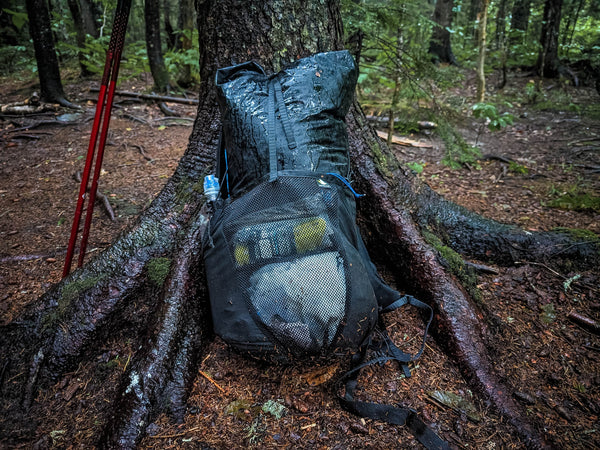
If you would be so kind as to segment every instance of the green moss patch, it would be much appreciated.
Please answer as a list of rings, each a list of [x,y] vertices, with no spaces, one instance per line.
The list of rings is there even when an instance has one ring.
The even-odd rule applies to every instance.
[[[456,251],[444,244],[440,238],[430,231],[424,229],[422,233],[424,238],[439,254],[444,261],[445,265],[452,274],[456,276],[472,298],[477,301],[481,301],[481,294],[477,286],[477,276],[474,270],[466,266],[462,257]]]
[[[547,204],[548,206],[564,210],[583,211],[589,211],[600,212],[600,197],[591,195],[586,192],[580,192],[576,193],[568,192],[550,200]]]
[[[152,282],[158,286],[162,286],[164,283],[169,273],[171,267],[172,259],[164,257],[160,257],[158,258],[154,258],[149,261],[147,265],[148,277]]]

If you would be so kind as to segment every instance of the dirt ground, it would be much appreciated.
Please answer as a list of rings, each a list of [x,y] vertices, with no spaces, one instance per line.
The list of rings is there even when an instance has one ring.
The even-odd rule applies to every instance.
[[[560,448],[600,448],[600,337],[569,320],[572,311],[600,322],[599,270],[581,272],[524,261],[513,268],[494,267],[498,274],[480,274],[481,308],[488,319],[487,340],[498,373],[514,390],[516,399],[536,427]],[[487,158],[469,169],[453,170],[441,164],[444,148],[434,134],[425,131],[407,137],[423,146],[393,146],[400,160],[417,163],[425,167],[419,175],[444,196],[485,216],[532,230],[548,230],[558,227],[577,228],[600,233],[600,213],[591,209],[576,210],[552,208],[553,201],[581,192],[600,196],[600,97],[589,88],[554,87],[571,98],[570,107],[562,111],[537,109],[529,105],[515,105],[516,124],[494,133],[481,129],[480,121],[470,118],[463,129],[469,143],[477,140]],[[308,448],[331,449],[362,448],[421,448],[405,428],[359,418],[343,411],[336,399],[334,383],[309,368],[273,367],[245,359],[216,338],[205,353],[188,404],[188,411],[183,424],[174,424],[164,415],[151,424],[141,446],[145,448]],[[84,108],[79,112],[61,110],[34,116],[2,115],[0,121],[0,324],[8,324],[52,284],[60,280],[79,184],[73,175],[83,168],[97,95],[87,90],[97,83],[66,80],[68,98]],[[155,104],[118,97],[103,166],[100,189],[108,198],[116,218],[112,222],[101,204],[96,205],[88,251],[99,252],[147,206],[174,170],[186,146],[196,107],[172,103],[167,105],[181,115],[179,119],[167,118]],[[455,363],[443,353],[438,342],[430,338],[424,355],[414,367],[410,380],[393,364],[365,369],[360,378],[360,398],[385,403],[399,403],[416,409],[421,417],[456,448],[522,448],[522,444],[500,417],[469,390]],[[106,405],[114,391],[97,391],[125,371],[136,345],[116,346],[111,341],[98,344],[94,363],[82,365],[37,399],[39,420],[22,439],[21,448],[90,448],[107,416]],[[393,339],[414,350],[423,328],[420,321],[412,311],[402,311],[387,319]],[[36,88],[34,81],[1,80],[0,104],[25,100]],[[137,92],[147,90],[148,80],[127,81],[119,88]],[[523,78],[510,79],[506,92],[523,90]],[[472,92],[457,92],[457,96],[472,98]],[[0,436],[0,447],[10,447]]]

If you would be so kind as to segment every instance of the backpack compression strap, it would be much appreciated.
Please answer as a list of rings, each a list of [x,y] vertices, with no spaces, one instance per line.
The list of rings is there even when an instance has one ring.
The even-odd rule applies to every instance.
[[[269,158],[269,171],[270,169],[269,181],[273,181],[277,179],[278,166],[277,155],[277,138],[276,134],[277,128],[277,118],[281,121],[282,126],[287,142],[288,147],[292,150],[297,147],[296,141],[294,135],[294,131],[291,125],[287,108],[285,104],[280,81],[275,77],[269,85],[268,120],[268,136]],[[276,117],[276,110],[278,110],[280,116]]]
[[[360,362],[342,377],[342,381],[345,381],[345,396],[340,398],[340,402],[345,409],[360,416],[383,421],[396,425],[406,425],[418,441],[428,449],[450,449],[448,443],[443,440],[420,419],[415,410],[399,406],[386,405],[368,402],[362,402],[354,399],[354,393],[358,384],[357,379],[361,369],[369,365],[382,364],[393,359],[399,362],[407,378],[411,376],[408,362],[418,359],[424,351],[426,338],[433,316],[433,311],[430,306],[409,295],[405,295],[382,310],[383,313],[392,311],[407,304],[430,311],[430,316],[425,329],[422,346],[417,354],[411,355],[400,350],[392,341],[386,332],[380,333],[383,338],[377,345],[370,344],[370,348],[374,351],[377,356],[371,360]]]

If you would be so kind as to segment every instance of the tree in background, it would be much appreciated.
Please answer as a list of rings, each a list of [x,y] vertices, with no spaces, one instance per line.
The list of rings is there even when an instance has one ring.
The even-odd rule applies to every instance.
[[[160,0],[145,0],[144,7],[146,46],[149,66],[154,80],[154,87],[157,92],[164,93],[168,91],[169,87],[169,75],[166,69],[162,49],[162,45],[160,27]]]
[[[452,51],[450,36],[450,28],[452,24],[454,0],[437,0],[432,20],[438,25],[434,27],[429,46],[429,52],[433,57],[436,62],[456,64],[456,59]]]
[[[481,10],[478,16],[478,21],[479,23],[477,36],[478,44],[477,73],[477,102],[480,103],[484,102],[485,98],[485,88],[486,84],[485,79],[485,61],[487,38],[487,27],[488,9],[490,0],[481,0],[480,4],[481,6]]]
[[[528,28],[530,16],[531,2],[533,0],[515,0],[512,11],[510,40],[510,44],[514,44],[523,43],[524,38]]]
[[[74,106],[66,99],[61,80],[58,60],[53,37],[47,0],[26,0],[26,6],[29,19],[29,28],[34,47],[40,83],[41,97],[43,101],[61,104],[64,106]]]
[[[175,48],[185,54],[190,52],[193,47],[193,43],[192,39],[194,28],[194,21],[195,17],[194,12],[194,0],[179,0],[178,29],[178,37]],[[177,79],[178,86],[189,87],[192,83],[194,79],[192,75],[192,64],[188,63],[183,63],[180,67],[179,77]]]
[[[77,45],[79,49],[78,56],[81,72],[81,76],[87,77],[93,73],[85,62],[85,56],[83,52],[87,36],[97,39],[99,36],[99,19],[97,15],[97,6],[91,0],[68,0],[68,5],[73,19],[73,23],[76,33],[76,37]]]
[[[545,0],[540,41],[541,46],[536,66],[537,71],[541,76],[553,78],[558,76],[560,63],[558,55],[559,34],[561,18],[561,12],[563,0]]]

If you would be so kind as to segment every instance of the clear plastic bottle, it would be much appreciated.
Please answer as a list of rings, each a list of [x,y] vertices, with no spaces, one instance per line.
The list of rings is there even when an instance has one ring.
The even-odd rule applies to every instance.
[[[219,185],[219,180],[213,175],[205,176],[204,183],[204,193],[209,201],[213,202],[217,199],[219,191],[220,186]]]

